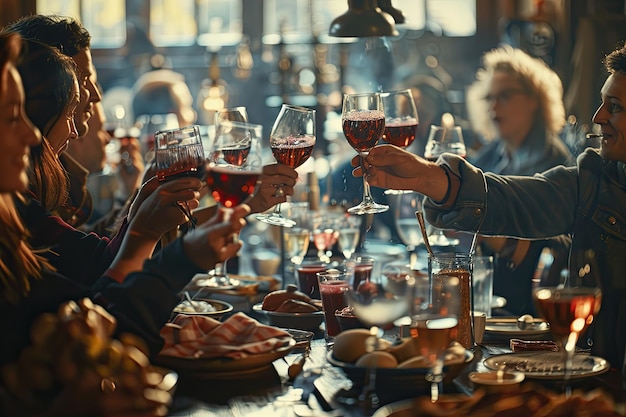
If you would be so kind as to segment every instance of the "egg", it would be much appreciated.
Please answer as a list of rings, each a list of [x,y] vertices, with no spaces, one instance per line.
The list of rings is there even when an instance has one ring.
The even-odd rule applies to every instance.
[[[356,366],[366,367],[387,368],[393,368],[397,367],[398,363],[396,359],[393,355],[388,352],[382,351],[375,351],[362,355],[356,362]]]

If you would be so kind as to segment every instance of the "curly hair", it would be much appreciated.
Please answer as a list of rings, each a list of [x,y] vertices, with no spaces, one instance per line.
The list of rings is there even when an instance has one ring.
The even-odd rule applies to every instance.
[[[604,59],[604,65],[607,70],[610,74],[618,73],[622,74],[626,74],[626,44],[620,48],[615,50],[608,54]]]
[[[532,96],[537,97],[539,104],[536,122],[544,125],[547,133],[554,134],[559,133],[565,124],[565,109],[563,101],[563,87],[561,79],[545,62],[537,58],[532,57],[523,51],[509,46],[503,46],[485,53],[483,57],[483,67],[477,71],[476,80],[467,90],[467,107],[469,119],[475,131],[484,135],[486,140],[493,140],[497,135],[495,126],[489,117],[489,106],[485,99],[495,72],[506,72],[516,77],[522,86]]]

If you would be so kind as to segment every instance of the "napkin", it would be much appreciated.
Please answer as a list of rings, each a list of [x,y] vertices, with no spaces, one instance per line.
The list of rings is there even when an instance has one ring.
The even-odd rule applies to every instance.
[[[165,325],[160,332],[165,342],[161,355],[189,358],[215,358],[222,357],[238,359],[257,354],[271,352],[290,343],[291,337],[288,333],[280,329],[262,324],[243,313],[239,312],[226,319],[223,323],[212,318],[203,316],[180,314],[175,317],[174,321]]]

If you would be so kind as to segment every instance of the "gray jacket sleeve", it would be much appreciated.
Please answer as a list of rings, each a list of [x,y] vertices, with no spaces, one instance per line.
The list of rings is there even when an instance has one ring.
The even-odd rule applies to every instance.
[[[461,181],[460,189],[453,208],[447,210],[430,199],[426,199],[424,206],[428,222],[439,228],[478,232],[484,235],[493,235],[533,239],[541,239],[569,233],[572,229],[574,223],[578,193],[578,184],[577,167],[568,167],[558,166],[543,173],[532,176],[502,176],[490,173],[484,173],[463,159],[451,154],[445,154],[439,159],[439,164],[446,164]]]

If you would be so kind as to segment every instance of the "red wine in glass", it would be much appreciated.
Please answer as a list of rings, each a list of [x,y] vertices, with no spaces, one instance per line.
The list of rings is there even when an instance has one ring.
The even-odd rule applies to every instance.
[[[250,150],[250,145],[242,147],[225,149],[222,150],[223,157],[226,162],[232,165],[239,166],[244,165],[248,157]]]
[[[180,178],[189,177],[195,177],[201,179],[205,176],[205,164],[203,163],[199,165],[194,165],[192,160],[187,164],[182,163],[178,165],[170,167],[157,170],[157,177],[160,182],[164,182]]]
[[[341,331],[338,321],[335,315],[335,311],[342,309],[348,305],[345,295],[348,289],[348,282],[341,280],[331,280],[329,281],[319,282],[319,288],[324,312],[327,335],[333,337],[339,334]]]
[[[359,154],[362,162],[369,152],[376,144],[383,134],[385,127],[385,116],[382,99],[380,93],[367,93],[363,94],[344,94],[342,109],[342,129],[347,141]],[[372,196],[367,178],[367,174],[365,170],[362,177],[363,181],[363,195],[362,200],[359,204],[348,209],[348,213],[359,215],[380,213],[388,210],[389,206],[375,202]]]
[[[254,193],[255,187],[259,176],[259,172],[237,170],[220,167],[211,167],[208,172],[206,180],[207,184],[211,190],[211,193],[214,199],[225,207],[229,208],[234,207],[244,202],[248,197]]]
[[[367,111],[353,112],[343,120],[343,131],[350,145],[358,152],[366,152],[372,149],[384,132],[385,126],[385,120],[383,112],[374,110],[375,111]]]
[[[385,125],[385,130],[381,138],[386,142],[393,145],[404,148],[409,146],[415,139],[417,126],[418,126],[417,122],[414,118],[412,121],[387,121]]]
[[[308,136],[297,138],[289,138],[278,140],[271,146],[273,155],[278,162],[292,168],[296,168],[302,165],[311,155],[313,151],[315,141],[315,137]]]
[[[311,155],[316,140],[315,115],[315,110],[299,106],[283,104],[273,126],[270,136],[270,147],[277,162],[295,169],[307,161]],[[262,222],[283,227],[293,227],[296,223],[293,219],[289,219],[281,215],[281,204],[279,203],[272,212],[258,215],[256,219]],[[284,196],[282,188],[278,184],[275,195],[280,198]]]
[[[593,321],[595,316],[600,310],[602,298],[602,293],[600,289],[595,287],[539,287],[534,290],[533,297],[539,311],[550,325],[550,331],[556,340],[561,343],[561,350],[563,354],[563,380],[566,396],[571,395],[571,387],[569,383],[572,375],[572,366],[576,344],[580,335]]]

